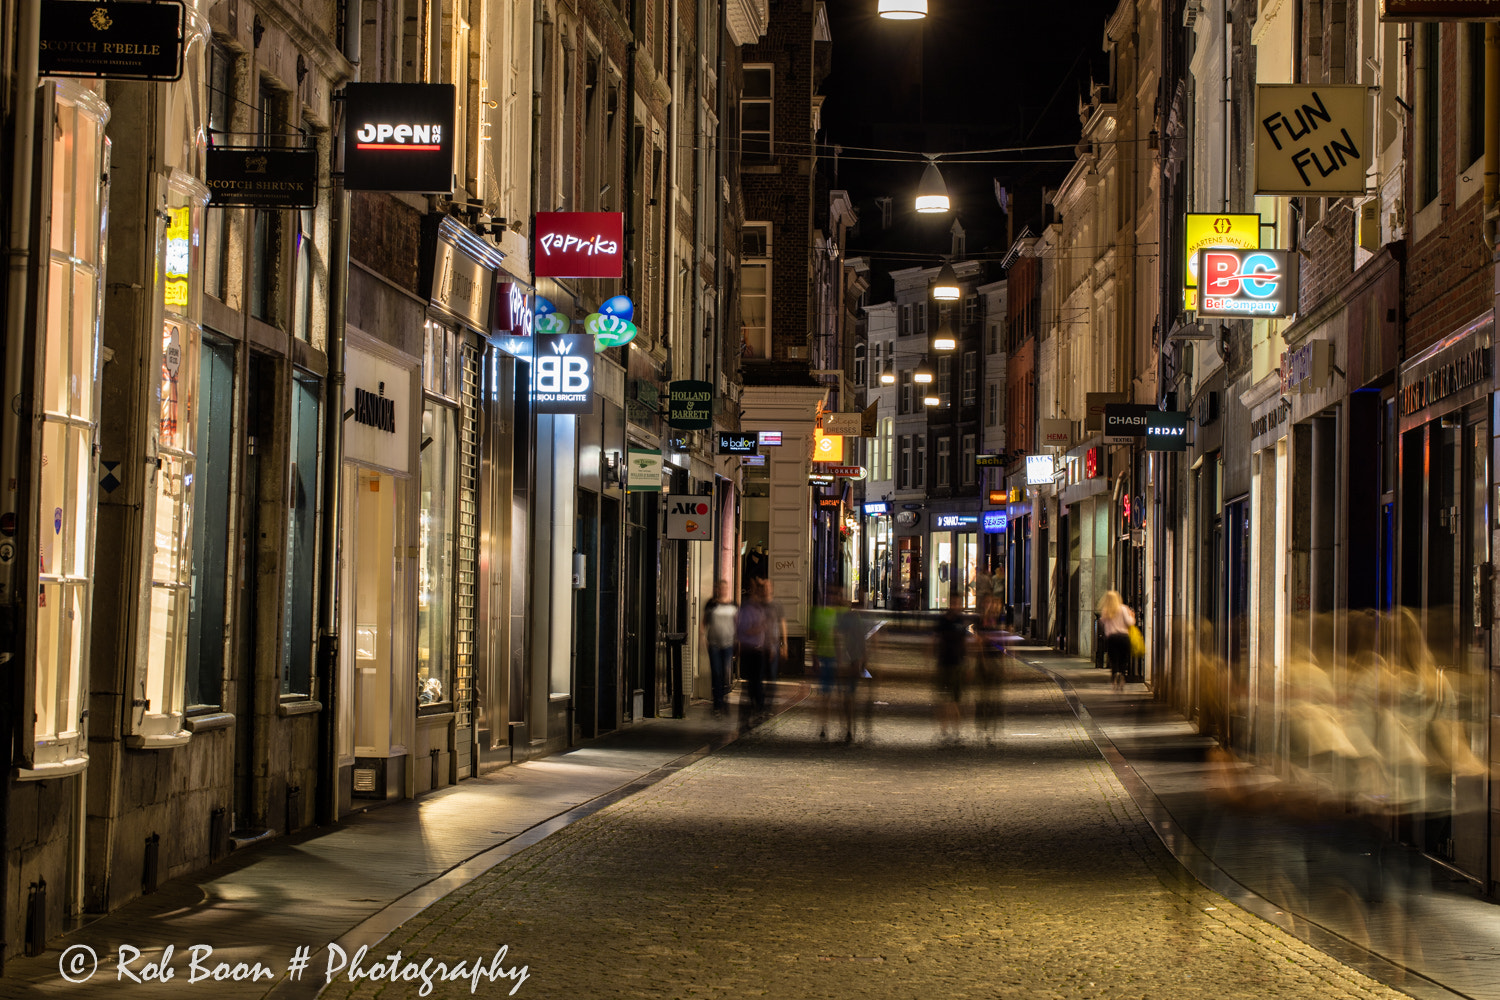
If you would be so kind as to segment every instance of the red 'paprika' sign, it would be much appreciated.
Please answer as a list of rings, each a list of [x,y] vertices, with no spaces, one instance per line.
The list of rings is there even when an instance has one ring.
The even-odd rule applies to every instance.
[[[598,278],[620,278],[623,274],[623,214],[604,212],[542,212],[535,215],[535,244],[533,256],[534,274],[538,277]]]

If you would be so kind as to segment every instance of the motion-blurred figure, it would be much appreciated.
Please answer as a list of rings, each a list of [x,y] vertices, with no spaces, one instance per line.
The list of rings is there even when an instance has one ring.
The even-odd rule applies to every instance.
[[[769,617],[764,599],[764,580],[752,582],[749,598],[739,609],[736,621],[736,635],[739,652],[740,677],[745,681],[745,690],[740,700],[739,721],[741,730],[747,730],[765,709],[765,681],[768,664]]]
[[[840,665],[840,643],[842,636],[842,619],[848,615],[848,608],[843,603],[842,589],[836,585],[829,588],[827,603],[814,607],[810,617],[810,628],[818,679],[820,740],[827,740],[827,722],[831,712]]]
[[[935,638],[936,670],[935,686],[936,708],[940,740],[958,740],[960,733],[962,700],[972,633],[969,622],[962,613],[963,597],[959,594],[951,594],[948,610],[938,619]]]
[[[1119,592],[1110,589],[1101,600],[1099,607],[1100,623],[1113,686],[1116,691],[1122,691],[1128,674],[1131,651],[1130,630],[1136,623],[1134,612],[1125,605]]]
[[[852,610],[845,610],[839,621],[839,661],[837,683],[845,729],[844,742],[851,742],[855,735],[854,723],[859,693],[867,676],[866,621]],[[865,704],[867,735],[869,729],[872,695],[868,695]],[[855,601],[854,608],[860,607],[863,602]]]
[[[728,699],[736,633],[737,606],[730,601],[730,583],[722,579],[717,585],[715,595],[704,607],[700,629],[706,643],[711,673],[713,712],[715,716],[727,715]]]

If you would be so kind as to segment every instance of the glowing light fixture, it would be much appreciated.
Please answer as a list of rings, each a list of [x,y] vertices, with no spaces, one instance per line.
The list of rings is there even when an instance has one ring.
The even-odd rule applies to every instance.
[[[896,381],[896,376],[894,372],[887,369],[880,374],[880,383],[883,385],[893,385]]]
[[[889,19],[907,20],[920,19],[926,17],[928,10],[927,0],[878,0],[878,10],[879,16]]]
[[[933,382],[935,376],[933,371],[924,357],[918,368],[913,371],[912,376],[913,382],[922,385],[926,385]]]
[[[956,350],[957,344],[956,338],[951,331],[945,327],[934,337],[933,344],[934,351],[947,352]]]
[[[944,263],[931,290],[932,297],[938,301],[956,302],[961,298],[962,292],[958,277],[950,263]]]
[[[938,396],[934,395],[926,395],[923,399],[924,406],[935,407],[941,404]]]
[[[915,210],[919,213],[945,213],[950,211],[951,205],[946,185],[935,161],[930,159],[918,187],[915,202]]]

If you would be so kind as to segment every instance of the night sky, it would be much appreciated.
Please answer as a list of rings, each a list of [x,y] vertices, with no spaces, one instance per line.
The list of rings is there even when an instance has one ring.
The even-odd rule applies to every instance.
[[[832,185],[849,190],[862,215],[850,252],[879,247],[892,255],[886,266],[894,268],[935,262],[916,257],[903,264],[905,254],[937,254],[948,250],[953,215],[918,216],[911,207],[923,162],[880,162],[872,158],[901,156],[853,148],[939,152],[1076,142],[1079,135],[1078,102],[1090,76],[1104,80],[1103,24],[1118,0],[1075,0],[1066,4],[1021,0],[929,0],[929,17],[919,21],[890,21],[876,16],[876,0],[827,0],[832,36],[833,72],[824,84],[823,142],[844,147]],[[1074,153],[1068,148],[986,157],[1013,160],[1067,159],[1068,163],[994,163],[966,166],[940,164],[973,255],[987,251],[1002,253],[1008,244],[1006,222],[993,193],[993,178],[1016,194],[1015,231],[1041,220],[1040,186],[1057,184],[1068,170]],[[873,199],[884,194],[893,197],[894,232],[881,234]]]

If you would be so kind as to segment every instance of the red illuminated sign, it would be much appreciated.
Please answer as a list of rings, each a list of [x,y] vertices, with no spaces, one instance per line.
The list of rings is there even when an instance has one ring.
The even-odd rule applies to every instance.
[[[1090,479],[1098,476],[1098,451],[1095,447],[1087,450],[1085,457],[1085,477]]]
[[[497,282],[496,300],[493,325],[496,332],[508,332],[515,336],[532,336],[534,325],[534,310],[529,293],[526,287],[514,281]]]
[[[534,272],[537,277],[595,278],[621,278],[623,273],[623,213],[545,212],[535,215],[535,245],[533,257]]]

